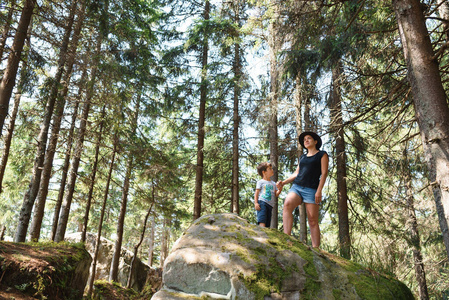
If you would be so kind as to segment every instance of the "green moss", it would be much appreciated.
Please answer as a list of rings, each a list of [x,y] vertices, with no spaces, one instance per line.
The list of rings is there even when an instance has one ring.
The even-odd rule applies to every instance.
[[[365,299],[414,299],[414,298],[410,290],[401,282],[394,278],[376,272],[356,263],[328,253],[325,255],[345,270],[348,271],[348,278],[350,283],[354,285],[356,291],[359,296]]]
[[[94,290],[93,294],[92,299],[132,299],[138,296],[138,293],[132,289],[127,289],[123,287],[117,282],[109,282],[105,280],[96,280],[94,283]]]
[[[337,289],[333,289],[332,293],[335,300],[341,300],[341,297],[342,291]]]

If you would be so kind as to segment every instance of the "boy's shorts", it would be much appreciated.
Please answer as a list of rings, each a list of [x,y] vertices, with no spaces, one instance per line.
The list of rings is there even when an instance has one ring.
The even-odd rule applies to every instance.
[[[257,220],[258,224],[260,223],[264,223],[266,227],[270,227],[271,224],[272,208],[270,205],[263,201],[260,201],[258,202],[261,208],[261,210],[257,211]]]
[[[316,204],[315,199],[315,195],[317,190],[312,188],[307,187],[303,187],[296,184],[293,184],[289,191],[289,192],[293,192],[301,197],[303,202],[306,203]]]

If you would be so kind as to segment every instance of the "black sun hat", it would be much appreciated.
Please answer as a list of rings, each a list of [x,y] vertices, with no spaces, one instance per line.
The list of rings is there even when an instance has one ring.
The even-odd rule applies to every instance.
[[[308,135],[312,136],[313,139],[317,141],[316,148],[318,149],[321,147],[322,143],[322,141],[319,135],[314,132],[308,131],[304,131],[306,132],[301,133],[299,137],[298,138],[301,145],[304,149],[304,138],[307,134]]]

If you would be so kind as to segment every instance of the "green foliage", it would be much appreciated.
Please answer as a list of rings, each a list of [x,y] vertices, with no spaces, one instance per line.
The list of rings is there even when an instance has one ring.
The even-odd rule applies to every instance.
[[[417,292],[406,214],[403,151],[407,149],[412,191],[431,297],[441,297],[449,292],[447,264],[431,192],[428,188],[427,172],[413,106],[406,80],[405,63],[398,38],[396,21],[390,5],[380,1],[286,1],[278,3],[279,13],[271,1],[211,2],[210,20],[203,19],[204,2],[183,1],[103,0],[87,1],[86,18],[69,88],[68,99],[54,165],[42,230],[43,239],[49,237],[62,174],[62,164],[68,144],[69,120],[75,100],[85,104],[87,83],[94,86],[87,128],[67,231],[78,231],[82,224],[89,192],[93,194],[87,230],[95,232],[99,226],[100,204],[107,195],[106,217],[103,226],[103,237],[114,239],[122,196],[126,166],[132,160],[132,172],[124,235],[124,247],[132,248],[137,242],[143,229],[143,219],[150,206],[155,225],[155,263],[161,263],[164,225],[170,227],[170,245],[190,225],[193,205],[201,73],[200,54],[207,42],[209,51],[206,77],[207,91],[202,204],[204,214],[230,211],[231,196],[233,107],[234,86],[239,86],[239,179],[240,215],[252,223],[256,222],[253,201],[255,184],[258,178],[255,167],[258,163],[269,159],[268,120],[272,111],[269,104],[270,80],[266,56],[268,26],[276,21],[281,39],[276,59],[281,69],[279,104],[279,178],[285,178],[295,171],[297,160],[295,95],[300,94],[302,103],[301,119],[303,128],[315,128],[323,134],[324,148],[330,154],[331,168],[321,212],[323,247],[330,252],[338,253],[338,217],[335,156],[335,134],[329,126],[330,73],[338,61],[342,66],[341,91],[344,128],[352,251],[354,261],[396,277]],[[13,237],[19,216],[18,206],[29,184],[37,138],[55,67],[69,2],[43,2],[33,20],[30,42],[24,52],[20,87],[23,94],[0,196],[0,225],[6,225],[6,236]],[[440,21],[432,15],[426,20],[440,65],[443,85],[448,92],[447,51],[443,51],[446,40]],[[120,137],[108,195],[104,194],[115,134]],[[93,164],[101,122],[105,128],[100,136],[98,172],[90,192]],[[317,290],[316,275],[309,264],[307,283]],[[236,54],[241,58],[242,74],[234,74]],[[149,242],[146,238],[139,254],[145,261]],[[97,36],[103,38],[99,56],[94,56]],[[288,194],[286,189],[280,197],[279,218],[282,222],[282,199]],[[91,82],[92,69],[98,67],[97,78]],[[427,12],[435,12],[435,3],[429,2]],[[276,289],[275,283],[266,278],[266,283]],[[80,119],[76,120],[76,139]]]

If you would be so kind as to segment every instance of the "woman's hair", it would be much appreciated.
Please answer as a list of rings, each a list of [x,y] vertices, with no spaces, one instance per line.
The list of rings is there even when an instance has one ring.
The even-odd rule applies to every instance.
[[[263,177],[263,173],[261,172],[267,171],[265,170],[269,169],[267,168],[272,166],[271,163],[267,162],[264,162],[260,163],[257,167],[258,174],[262,177]]]

